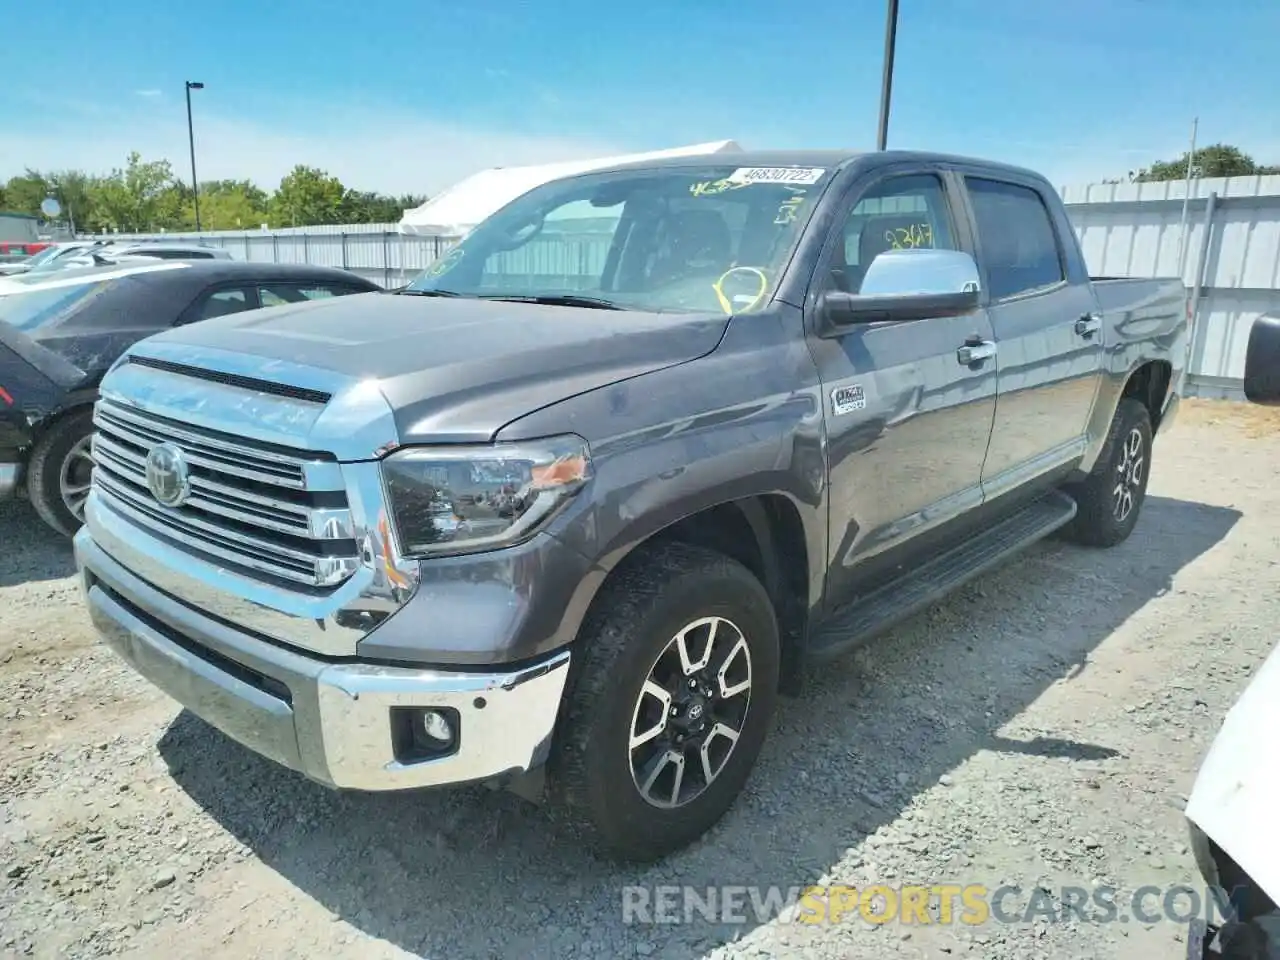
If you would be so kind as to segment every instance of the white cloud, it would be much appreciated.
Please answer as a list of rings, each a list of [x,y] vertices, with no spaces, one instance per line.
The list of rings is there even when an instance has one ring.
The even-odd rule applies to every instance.
[[[163,96],[163,92],[161,90],[152,88],[153,89],[142,89],[134,91],[135,95],[144,98],[159,98]]]
[[[637,147],[591,139],[509,132],[449,124],[405,114],[335,109],[320,104],[275,123],[235,119],[198,108],[195,119],[197,173],[200,179],[250,179],[269,190],[297,163],[322,168],[350,187],[387,193],[436,193],[472,173],[489,167],[542,163],[627,152]],[[82,103],[62,105],[61,111],[42,110],[39,124],[29,129],[9,124],[0,163],[0,181],[29,168],[41,170],[77,169],[101,174],[124,165],[130,152],[136,150],[147,160],[169,159],[177,176],[189,179],[190,163],[185,110],[150,107],[135,110]],[[60,125],[47,124],[50,115],[66,118]]]

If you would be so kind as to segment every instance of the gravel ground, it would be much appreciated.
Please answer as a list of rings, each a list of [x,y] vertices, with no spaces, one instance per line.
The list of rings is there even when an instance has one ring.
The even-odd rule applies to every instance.
[[[1173,432],[1158,440],[1150,496],[1134,537],[1117,550],[1096,552],[1048,541],[908,623],[819,680],[804,699],[786,702],[747,795],[705,842],[657,867],[620,868],[588,858],[539,810],[510,795],[478,790],[388,796],[334,795],[245,752],[134,677],[97,643],[83,612],[68,547],[46,534],[23,504],[0,511],[0,957],[36,956],[560,958],[1183,957],[1185,928],[1175,922],[867,923],[854,912],[837,923],[810,925],[745,913],[711,920],[675,910],[672,923],[624,923],[623,887],[754,885],[967,883],[1020,886],[1005,912],[1022,910],[1039,884],[1053,896],[1064,887],[1201,885],[1185,841],[1181,809],[1200,760],[1222,717],[1267,653],[1280,611],[1280,520],[1264,516],[1280,457],[1280,423],[1266,411],[1221,403],[1192,403]]]

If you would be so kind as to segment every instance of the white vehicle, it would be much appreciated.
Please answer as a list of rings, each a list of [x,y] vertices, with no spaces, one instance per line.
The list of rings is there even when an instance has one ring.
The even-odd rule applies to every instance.
[[[137,242],[114,242],[107,246],[93,247],[80,250],[58,262],[62,267],[79,266],[89,266],[106,262],[129,262],[142,259],[185,260],[234,260],[228,249],[195,243],[141,241]]]
[[[1206,883],[1229,895],[1234,914],[1220,926],[1195,931],[1188,939],[1188,959],[1280,960],[1280,840],[1280,764],[1268,732],[1280,729],[1280,645],[1268,657],[1229,712],[1202,763],[1185,811],[1197,864]],[[1244,381],[1246,397],[1253,403],[1280,407],[1280,317],[1263,317],[1255,322],[1249,340]]]
[[[66,258],[83,254],[95,247],[104,246],[102,241],[71,241],[53,244],[36,254],[22,261],[0,265],[0,276],[11,276],[57,269],[63,266]]]

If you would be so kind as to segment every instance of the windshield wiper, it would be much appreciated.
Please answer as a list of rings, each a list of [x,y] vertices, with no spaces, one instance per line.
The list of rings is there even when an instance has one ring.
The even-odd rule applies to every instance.
[[[444,297],[453,298],[462,297],[466,295],[454,291],[434,289],[421,290],[417,289],[411,289],[406,287],[387,291],[389,293],[399,295],[406,295],[430,297]]]
[[[607,299],[581,295],[567,294],[561,295],[484,295],[481,299],[577,307],[613,310],[622,310],[627,309]]]

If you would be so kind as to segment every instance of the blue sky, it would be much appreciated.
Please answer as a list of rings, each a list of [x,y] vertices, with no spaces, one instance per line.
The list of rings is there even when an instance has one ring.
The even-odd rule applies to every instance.
[[[171,160],[179,174],[189,176],[183,80],[203,81],[207,88],[194,94],[200,177],[250,177],[271,188],[295,162],[323,166],[352,186],[388,192],[434,192],[478,169],[731,139],[749,147],[874,147],[884,28],[884,0],[660,0],[614,4],[602,0],[367,0],[221,0],[188,8],[168,0],[135,0],[128,4],[13,3],[4,13],[5,81],[0,86],[0,178],[25,167],[111,169],[132,149]],[[1200,142],[1234,142],[1264,162],[1280,163],[1280,0],[902,0],[890,145],[988,156],[1033,166],[1062,185],[1116,175],[1185,150],[1192,116],[1200,116]]]

